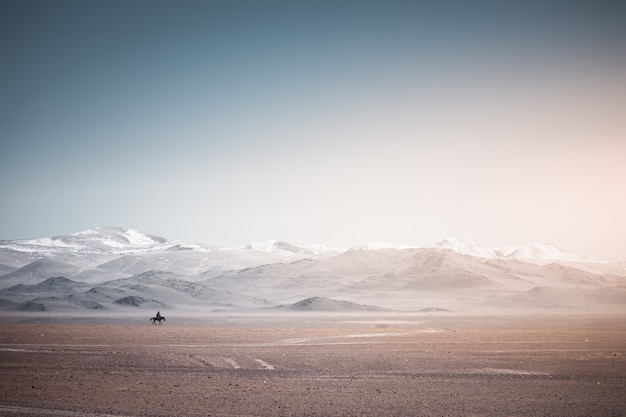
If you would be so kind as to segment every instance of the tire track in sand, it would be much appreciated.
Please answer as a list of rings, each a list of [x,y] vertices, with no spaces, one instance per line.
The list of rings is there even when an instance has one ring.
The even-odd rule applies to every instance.
[[[249,357],[234,358],[222,356],[214,356],[190,355],[190,358],[194,361],[203,365],[223,369],[252,369],[271,370],[275,370],[275,366],[273,364],[269,363],[262,359]]]

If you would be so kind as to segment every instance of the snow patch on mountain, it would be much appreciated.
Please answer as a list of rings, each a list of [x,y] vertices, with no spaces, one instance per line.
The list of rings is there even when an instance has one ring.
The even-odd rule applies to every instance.
[[[495,250],[499,257],[504,258],[511,258],[521,260],[549,261],[547,260],[569,262],[592,263],[607,263],[607,261],[597,258],[584,255],[565,252],[554,245],[550,243],[535,243],[523,246],[509,246],[501,248]]]
[[[495,259],[499,257],[494,250],[483,245],[475,240],[471,239],[447,238],[437,243],[426,247],[428,248],[439,249],[446,249],[451,250],[460,254],[484,258]]]
[[[321,244],[317,244],[313,243],[314,244],[308,244],[307,247],[308,247],[318,254],[337,254],[345,252],[347,250],[339,248]]]
[[[130,229],[118,227],[99,227],[69,235],[66,239],[79,241],[95,241],[100,242],[110,247],[119,249],[136,248],[151,248],[155,246],[162,245],[168,242],[165,238],[157,236],[145,234],[134,229]]]
[[[577,254],[565,252],[554,245],[550,243],[536,243],[523,246],[508,246],[497,248],[490,248],[472,239],[447,238],[433,245],[426,246],[426,248],[441,249],[451,250],[460,254],[489,259],[514,259],[524,261],[556,261],[582,263],[608,263],[608,262],[598,258]]]
[[[254,242],[241,247],[239,249],[247,251],[258,251],[285,255],[302,254],[313,254],[313,251],[303,246],[283,241],[273,240],[268,240],[263,242]]]
[[[80,246],[73,243],[67,242],[60,238],[49,238],[41,238],[21,241],[23,244],[37,248],[43,247],[60,248],[76,248]]]
[[[119,227],[98,227],[72,234],[59,236],[22,240],[0,241],[0,249],[7,249],[15,251],[36,254],[74,253],[79,254],[92,253],[118,254],[126,252],[136,252],[167,249],[177,244],[162,237],[145,234],[136,230]]]
[[[283,256],[313,256],[331,253],[340,253],[341,250],[327,246],[318,244],[305,245],[283,241],[275,240],[267,240],[269,241],[251,243],[238,248],[239,250],[248,251],[256,251],[270,253]]]

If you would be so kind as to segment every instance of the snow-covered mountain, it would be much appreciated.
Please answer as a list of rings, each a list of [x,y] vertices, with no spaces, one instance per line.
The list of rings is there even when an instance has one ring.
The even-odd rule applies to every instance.
[[[592,263],[607,263],[607,261],[601,259],[580,254],[567,253],[558,248],[554,245],[550,243],[536,243],[523,246],[510,246],[494,249],[494,251],[500,258],[511,258],[523,260],[538,261],[560,261],[569,262]]]
[[[261,252],[286,257],[311,257],[330,254],[338,254],[348,250],[317,244],[302,244],[277,240],[251,243],[237,248],[227,248],[202,243],[173,241],[159,236],[147,234],[133,229],[118,227],[98,227],[67,235],[25,240],[0,240],[0,249],[5,256],[0,255],[0,263],[6,268],[10,268],[6,261],[6,252],[11,251],[33,257],[49,255],[53,257],[64,254],[85,256],[86,254],[115,255],[134,254],[163,251],[188,251],[207,252],[220,250],[227,251]],[[545,261],[553,260],[570,262],[603,263],[607,261],[588,256],[564,252],[550,243],[536,243],[523,246],[507,246],[499,248],[490,248],[472,239],[447,238],[434,244],[425,246],[424,248],[447,249],[460,254],[490,259],[509,258],[524,260]],[[419,247],[400,244],[375,242],[354,249],[365,250],[410,249]]]
[[[508,246],[497,248],[490,248],[472,239],[447,238],[437,243],[429,246],[429,248],[448,249],[461,254],[483,258],[492,259],[513,259],[542,262],[549,261],[577,262],[584,263],[608,263],[601,259],[584,255],[565,252],[550,243],[536,243],[523,246]]]
[[[495,250],[487,247],[472,239],[447,238],[437,243],[429,246],[429,248],[442,249],[448,249],[460,254],[478,257],[482,258],[495,259],[499,257]]]
[[[339,253],[343,251],[343,250],[319,244],[315,244],[305,245],[275,240],[270,240],[263,242],[258,242],[239,247],[240,250],[247,251],[254,251],[270,253],[288,257],[291,256],[314,256],[328,254]]]
[[[52,237],[26,240],[0,241],[0,248],[12,249],[22,252],[74,253],[107,252],[120,253],[134,251],[145,251],[166,248],[175,245],[162,237],[145,234],[136,230],[118,227],[99,227],[72,234]]]
[[[302,311],[372,311],[395,310],[421,312],[473,312],[486,309],[509,312],[555,309],[562,311],[621,310],[626,303],[626,264],[597,263],[596,259],[566,253],[549,244],[535,244],[522,247],[489,248],[472,239],[449,239],[421,248],[379,243],[346,250],[272,240],[233,248],[197,243],[179,242],[125,228],[107,227],[57,237],[26,240],[0,241],[0,311],[62,311],[70,310],[121,311],[136,309],[229,310]]]

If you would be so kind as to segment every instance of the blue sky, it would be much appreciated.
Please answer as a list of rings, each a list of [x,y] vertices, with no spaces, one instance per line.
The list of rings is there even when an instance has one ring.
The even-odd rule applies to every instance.
[[[172,238],[236,245],[273,238],[348,247],[378,240],[419,245],[450,237],[472,237],[490,246],[549,241],[566,250],[614,259],[626,259],[626,197],[622,188],[626,175],[626,7],[615,1],[499,2],[339,1],[223,1],[4,1],[0,7],[0,147],[0,239],[27,238],[70,233],[96,226],[126,226]]]

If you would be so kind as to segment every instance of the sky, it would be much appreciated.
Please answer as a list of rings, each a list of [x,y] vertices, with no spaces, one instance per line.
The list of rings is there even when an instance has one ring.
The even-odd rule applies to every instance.
[[[21,239],[62,235],[100,226],[123,226],[170,238],[235,246],[272,239],[350,247],[377,241],[426,246],[447,237],[473,238],[490,247],[548,241],[566,251],[626,261],[626,4],[618,1],[284,1],[1,1],[0,8],[0,239]]]

